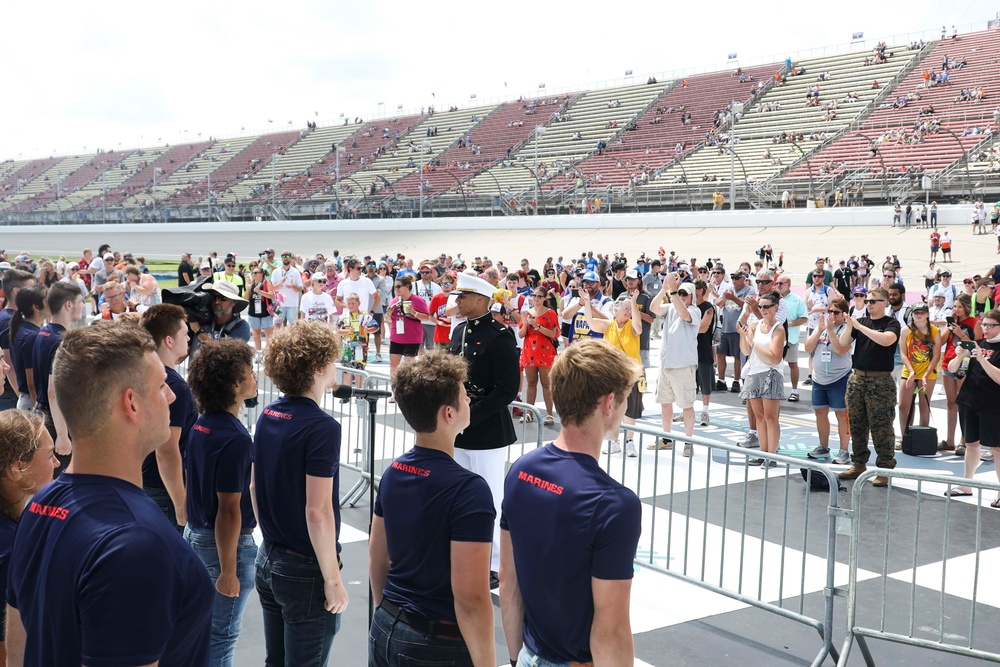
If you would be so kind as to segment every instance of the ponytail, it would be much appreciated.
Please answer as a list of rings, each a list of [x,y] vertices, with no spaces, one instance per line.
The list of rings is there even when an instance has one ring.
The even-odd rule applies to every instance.
[[[47,289],[44,285],[36,284],[31,286],[21,288],[15,298],[16,309],[11,319],[9,336],[12,343],[24,320],[33,317],[37,311],[44,311],[46,301]]]

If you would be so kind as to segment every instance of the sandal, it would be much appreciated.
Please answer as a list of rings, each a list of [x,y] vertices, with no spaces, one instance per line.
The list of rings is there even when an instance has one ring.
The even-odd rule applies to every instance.
[[[998,498],[989,505],[993,508],[1000,509],[1000,498]]]
[[[944,496],[949,497],[967,497],[973,495],[971,491],[967,492],[956,488],[948,491],[944,493]]]
[[[534,422],[534,414],[529,411],[524,411],[524,413],[520,420],[521,423],[530,423]]]
[[[797,393],[791,393],[787,400],[790,402],[799,402],[800,398],[799,394]]]
[[[547,426],[553,426],[554,424],[554,419],[552,415],[548,415],[543,419],[543,424]]]

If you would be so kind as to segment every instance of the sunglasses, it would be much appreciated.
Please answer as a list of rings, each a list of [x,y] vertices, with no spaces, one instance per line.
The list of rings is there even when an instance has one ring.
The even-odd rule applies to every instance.
[[[812,277],[815,278],[823,278],[826,276],[823,274],[813,274]]]
[[[430,275],[431,272],[429,271],[420,271],[420,274],[423,275]]]
[[[447,281],[440,284],[443,286],[450,286],[454,285],[454,282]]]
[[[533,297],[538,298],[543,298],[547,295],[543,294],[533,294]]]
[[[724,275],[724,272],[718,271],[712,271],[713,275]]]
[[[315,282],[319,284],[326,284],[329,282],[325,279],[318,279],[313,282]]]
[[[395,284],[394,287],[394,289],[399,289],[404,287],[404,285],[400,284]]]
[[[883,299],[865,299],[864,303],[869,305],[881,302],[885,302],[885,300]]]
[[[828,314],[832,315],[836,315],[843,314],[843,311],[835,310],[828,310]]]
[[[962,282],[965,283],[963,284],[970,285],[974,284],[974,282],[970,280],[967,280]]]
[[[757,284],[770,284],[774,281],[770,280],[757,280]]]
[[[225,266],[228,268],[233,268],[237,265],[233,264],[226,264]]]
[[[760,310],[768,310],[776,307],[775,303],[770,305],[759,305]]]

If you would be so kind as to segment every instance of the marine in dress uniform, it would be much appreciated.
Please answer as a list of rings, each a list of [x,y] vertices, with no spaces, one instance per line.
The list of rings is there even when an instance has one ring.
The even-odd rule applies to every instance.
[[[491,284],[474,276],[460,274],[456,291],[459,313],[468,319],[457,327],[452,337],[449,350],[452,354],[464,356],[469,364],[468,381],[471,414],[470,425],[455,440],[455,460],[465,468],[482,476],[488,482],[499,519],[505,471],[506,447],[517,439],[508,406],[516,399],[520,377],[518,351],[513,331],[493,318],[490,307],[495,289]],[[491,570],[497,572],[499,565],[499,521],[495,525]]]

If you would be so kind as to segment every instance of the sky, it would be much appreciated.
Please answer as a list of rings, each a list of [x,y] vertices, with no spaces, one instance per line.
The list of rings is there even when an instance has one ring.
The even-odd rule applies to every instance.
[[[980,0],[888,2],[845,0],[824,15],[789,4],[787,12],[769,11],[759,3],[714,3],[708,18],[699,2],[613,5],[507,0],[502,2],[305,0],[279,2],[200,0],[142,3],[105,0],[93,4],[53,0],[45,3],[7,3],[0,35],[0,81],[5,89],[0,104],[0,160],[63,155],[227,137],[304,127],[307,120],[330,125],[341,118],[392,116],[433,104],[441,111],[452,105],[467,107],[538,94],[541,82],[548,93],[643,81],[652,73],[663,81],[681,71],[701,71],[782,61],[791,54],[848,48],[854,33],[863,31],[868,49],[880,38],[938,36],[942,24],[964,31],[981,30],[997,15],[998,4]]]

